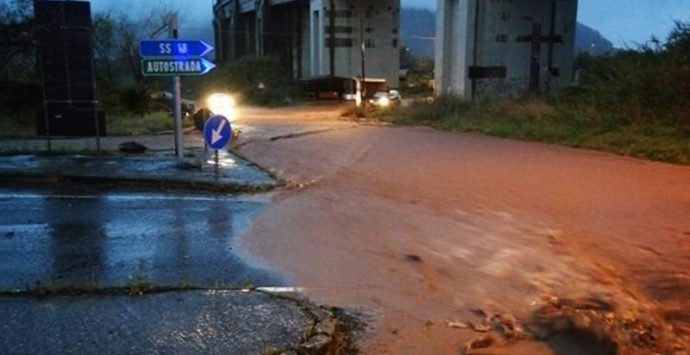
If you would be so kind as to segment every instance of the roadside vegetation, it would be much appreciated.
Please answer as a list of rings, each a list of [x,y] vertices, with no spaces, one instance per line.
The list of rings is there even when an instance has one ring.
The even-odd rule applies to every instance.
[[[620,51],[610,56],[596,56],[580,55],[575,66],[581,70],[580,82],[562,91],[557,97],[540,97],[469,102],[450,97],[442,97],[431,102],[419,102],[400,110],[374,113],[375,118],[404,125],[427,125],[446,130],[473,132],[494,136],[515,138],[594,149],[653,160],[685,164],[690,164],[690,23],[677,23],[665,45],[653,39],[647,46]]]
[[[214,92],[224,92],[230,94],[243,104],[273,107],[290,105],[305,100],[306,95],[301,89],[300,85],[291,78],[289,68],[285,68],[285,63],[278,58],[268,57],[246,57],[220,65],[206,76],[191,81],[191,85],[196,88],[201,97],[205,97]]]
[[[93,14],[93,43],[97,96],[100,108],[106,112],[108,133],[121,134],[151,133],[172,128],[171,107],[156,99],[156,95],[165,89],[170,80],[145,78],[141,75],[137,48],[139,39],[160,28],[168,22],[174,11],[161,7],[154,11],[134,17],[123,14],[99,13]],[[35,120],[42,103],[40,81],[36,60],[37,42],[40,29],[34,24],[32,0],[8,0],[0,9],[0,120],[0,137],[35,137]]]
[[[111,115],[107,116],[108,135],[145,135],[169,132],[174,131],[174,120],[169,112],[162,112],[158,111],[141,115],[131,114]],[[191,127],[193,123],[191,119],[183,119],[183,128]]]

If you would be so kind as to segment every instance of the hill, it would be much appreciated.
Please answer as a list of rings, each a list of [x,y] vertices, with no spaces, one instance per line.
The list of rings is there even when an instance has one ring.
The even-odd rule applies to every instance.
[[[436,14],[433,10],[414,8],[403,8],[401,12],[401,41],[410,49],[410,53],[414,56],[424,58],[434,58],[434,40],[436,28]],[[576,50],[579,52],[589,52],[593,54],[605,54],[615,51],[614,45],[595,29],[578,22],[576,37]]]

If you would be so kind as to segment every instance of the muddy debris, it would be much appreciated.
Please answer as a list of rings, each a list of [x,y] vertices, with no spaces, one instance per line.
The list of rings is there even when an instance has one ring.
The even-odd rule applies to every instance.
[[[688,354],[687,339],[679,338],[672,329],[659,315],[622,309],[598,296],[579,299],[560,298],[553,296],[544,296],[527,319],[521,320],[509,313],[493,313],[482,310],[473,311],[476,315],[484,317],[488,322],[479,327],[472,323],[468,323],[471,329],[479,333],[487,333],[487,327],[491,328],[488,334],[484,334],[467,343],[463,349],[464,353],[481,345],[492,346],[500,346],[518,340],[528,339],[547,342],[555,350],[564,346],[569,347],[575,345],[581,347],[586,354],[589,349],[597,349],[597,353],[606,354]],[[487,335],[493,336],[492,341],[488,341]]]
[[[489,332],[493,330],[493,326],[492,326],[488,324],[477,323],[469,322],[469,324],[470,328],[476,332],[479,332],[484,333]]]
[[[408,262],[414,263],[418,263],[422,262],[422,258],[420,256],[413,254],[409,254],[405,255],[405,260]]]
[[[447,327],[457,329],[467,329],[470,327],[468,323],[456,321],[447,321],[446,324]]]
[[[489,348],[497,343],[496,339],[493,335],[489,334],[485,334],[468,342],[462,349],[461,354],[469,354],[469,352],[473,350]]]
[[[134,141],[127,141],[129,142],[124,142],[119,145],[118,148],[120,152],[127,154],[142,154],[144,153],[149,149],[144,145]]]

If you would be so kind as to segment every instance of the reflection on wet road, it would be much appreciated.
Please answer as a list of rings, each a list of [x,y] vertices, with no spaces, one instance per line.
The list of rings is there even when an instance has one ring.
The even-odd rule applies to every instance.
[[[240,287],[249,284],[260,286],[281,286],[285,283],[278,277],[256,267],[234,253],[235,237],[250,225],[251,219],[268,204],[267,197],[240,197],[179,194],[114,193],[65,194],[56,192],[0,190],[0,289],[29,289],[37,286],[54,287],[69,285],[125,286],[135,281],[150,282],[157,286],[229,286]]]

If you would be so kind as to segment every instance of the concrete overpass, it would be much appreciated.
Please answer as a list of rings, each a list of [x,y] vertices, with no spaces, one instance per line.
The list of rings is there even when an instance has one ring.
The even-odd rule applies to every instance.
[[[386,79],[391,87],[398,87],[399,59],[399,32],[400,0],[217,0],[214,5],[214,20],[217,60],[222,63],[246,56],[260,56],[269,55],[279,57],[295,79],[308,79],[329,76],[351,78],[362,74],[361,46],[366,46],[365,76]]]
[[[572,77],[577,10],[577,0],[438,0],[437,9],[436,61],[435,70],[435,90],[437,95],[454,95],[469,98],[522,95],[526,92],[535,92],[557,89],[570,81]]]

